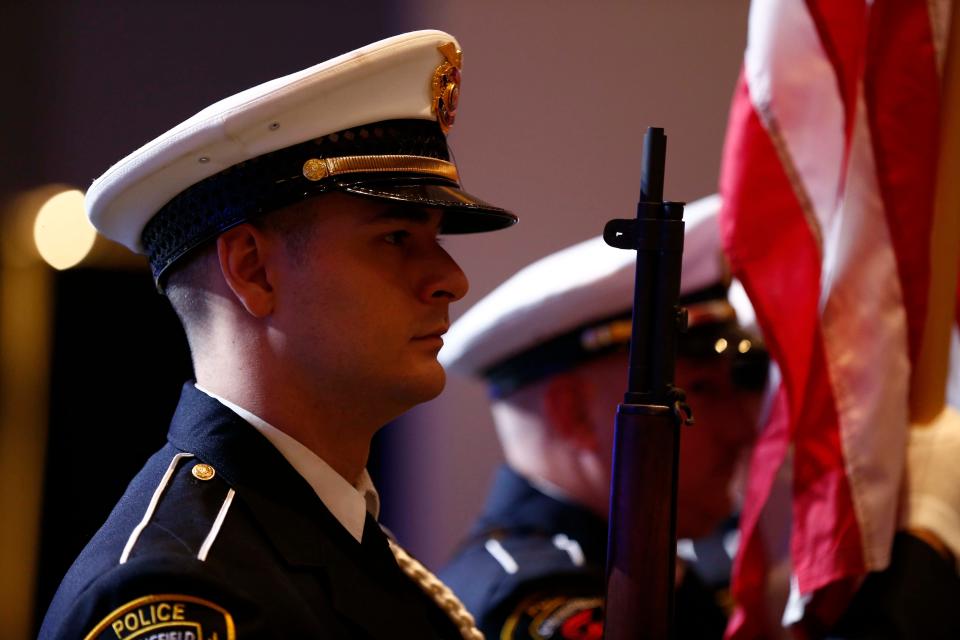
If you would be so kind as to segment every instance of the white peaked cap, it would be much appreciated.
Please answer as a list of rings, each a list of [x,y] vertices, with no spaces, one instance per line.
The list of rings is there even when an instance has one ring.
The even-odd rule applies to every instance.
[[[422,203],[458,213],[447,232],[469,232],[501,228],[515,222],[517,217],[461,191],[456,167],[447,154],[445,134],[453,123],[459,98],[461,52],[455,38],[441,31],[427,30],[397,35],[286,76],[259,85],[215,103],[120,160],[93,183],[85,196],[89,220],[103,235],[137,252],[150,255],[155,277],[187,251],[234,224],[333,187],[359,195]],[[424,122],[437,132],[428,136],[385,128],[357,129],[356,151],[349,148],[355,129],[369,124]],[[313,143],[328,150],[337,142],[340,153],[315,154]]]
[[[629,312],[633,301],[636,260],[636,252],[611,247],[599,236],[551,254],[522,269],[477,303],[452,325],[438,358],[449,371],[478,376],[491,367],[542,343],[580,328]],[[685,232],[680,295],[684,296],[726,282],[727,272],[720,245],[718,218],[721,201],[719,195],[713,195],[688,204],[684,210]]]

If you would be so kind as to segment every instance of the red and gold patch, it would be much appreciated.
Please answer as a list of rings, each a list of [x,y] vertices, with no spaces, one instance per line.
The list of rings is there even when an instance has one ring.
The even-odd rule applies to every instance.
[[[583,598],[562,596],[549,597],[539,594],[523,600],[507,619],[500,633],[501,640],[529,639],[534,640],[601,640],[603,633],[603,599],[596,597]]]
[[[235,640],[235,630],[232,616],[223,608],[206,600],[192,596],[176,594],[143,596],[118,608],[108,615],[85,636],[86,640]]]

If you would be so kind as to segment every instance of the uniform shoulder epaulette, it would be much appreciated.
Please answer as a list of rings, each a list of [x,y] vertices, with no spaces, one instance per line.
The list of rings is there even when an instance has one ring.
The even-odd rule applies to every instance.
[[[132,487],[136,498],[123,514],[136,526],[118,527],[111,534],[117,542],[107,546],[117,554],[110,558],[98,556],[99,569],[91,565],[90,582],[82,587],[58,633],[67,637],[119,640],[150,638],[166,640],[232,640],[235,636],[234,609],[240,601],[229,585],[219,583],[215,576],[203,569],[232,506],[235,492],[213,467],[197,459],[193,454],[165,449],[153,460],[156,471]]]
[[[152,495],[137,526],[131,531],[118,561],[122,565],[132,557],[158,553],[194,555],[200,561],[206,560],[214,545],[232,506],[235,492],[216,472],[215,468],[195,458],[193,454],[180,452],[172,456],[163,475],[152,489]]]
[[[498,564],[505,574],[531,580],[543,574],[555,574],[559,572],[572,572],[577,573],[590,570],[579,542],[563,533],[546,535],[501,536],[495,532],[483,540],[482,545],[484,550],[489,557]]]

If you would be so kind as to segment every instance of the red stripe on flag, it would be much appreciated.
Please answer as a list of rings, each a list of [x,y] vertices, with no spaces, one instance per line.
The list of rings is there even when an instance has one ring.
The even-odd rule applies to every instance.
[[[725,145],[720,185],[724,200],[720,229],[732,269],[749,294],[772,355],[780,367],[786,392],[786,403],[792,432],[787,439],[796,441],[795,516],[804,522],[794,529],[793,547],[802,589],[818,587],[853,567],[862,568],[859,535],[844,468],[837,416],[825,362],[820,323],[821,250],[795,190],[774,141],[777,132],[766,129],[755,110],[742,74],[735,91]],[[746,501],[745,508],[756,509],[748,514],[743,531],[746,548],[734,574],[734,592],[744,599],[730,629],[731,637],[752,637],[747,619],[760,620],[763,613],[747,610],[757,604],[754,584],[766,561],[757,549],[756,520],[770,490],[780,460],[773,459],[774,468],[752,468],[754,496]],[[823,554],[833,535],[839,534],[842,553],[838,558]],[[782,431],[768,437],[781,439],[768,444],[778,451],[785,448]],[[770,422],[780,424],[784,417],[774,415]]]
[[[845,136],[848,147],[852,132],[857,100],[857,92],[864,62],[864,43],[866,39],[866,20],[867,12],[866,3],[862,0],[851,0],[840,2],[833,0],[806,0],[807,8],[814,22],[823,48],[836,74],[839,92],[844,105],[845,121]]]
[[[805,397],[801,400],[802,416],[794,431],[794,509],[792,545],[792,558],[801,593],[810,593],[832,582],[865,573],[860,527],[857,522],[848,478],[846,472],[835,400],[829,376],[821,333],[818,326],[811,368],[815,373],[808,382]]]
[[[820,261],[819,249],[774,145],[754,109],[742,72],[734,96],[724,148],[720,186],[723,202],[720,224],[722,240],[734,274],[741,279],[754,307],[770,351],[782,370],[790,402],[791,422],[795,424],[800,411],[798,399],[803,396],[803,385],[808,378],[818,312]]]
[[[819,280],[819,253],[776,150],[754,109],[745,79],[741,72],[733,99],[725,144],[720,185],[723,201],[720,224],[723,242],[734,273],[740,278],[750,297],[774,358],[785,366],[784,379],[788,385],[806,378],[811,345],[802,341],[789,342],[789,335],[813,335],[817,296],[810,283],[785,280],[769,283],[770,279],[777,280],[782,270],[784,242],[772,242],[772,238],[797,238],[798,254],[808,270],[813,271],[813,288]],[[796,397],[803,396],[799,390],[783,388],[767,429],[758,440],[752,460],[748,488],[741,525],[741,548],[734,568],[732,591],[737,608],[728,628],[728,637],[740,640],[764,637],[765,616],[763,598],[767,559],[758,528],[758,520],[790,441],[791,410],[786,401],[789,393]],[[782,319],[777,311],[780,297],[795,290],[802,294],[797,298],[807,313],[789,313]],[[783,359],[786,344],[798,357]]]
[[[876,0],[871,11],[868,62],[865,72],[864,89],[880,187],[898,265],[898,269],[907,317],[910,361],[914,363],[919,352],[927,311],[930,270],[929,248],[939,145],[940,87],[926,1],[916,0],[911,2]]]
[[[733,569],[734,578],[731,593],[735,606],[725,636],[731,640],[751,640],[769,637],[775,634],[767,626],[771,617],[766,610],[765,596],[769,561],[759,523],[763,507],[767,502],[776,477],[786,455],[789,443],[789,424],[785,390],[781,386],[775,398],[771,418],[758,439],[751,454],[750,469],[740,521],[740,543]]]

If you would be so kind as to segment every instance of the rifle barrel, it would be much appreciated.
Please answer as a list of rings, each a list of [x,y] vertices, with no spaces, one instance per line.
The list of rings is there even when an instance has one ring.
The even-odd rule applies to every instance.
[[[608,640],[665,639],[673,637],[674,582],[676,545],[676,509],[681,418],[677,408],[681,398],[672,384],[680,319],[678,308],[683,242],[682,203],[662,202],[666,144],[663,129],[649,128],[645,136],[640,198],[636,220],[615,220],[608,223],[604,236],[611,245],[637,251],[637,261],[627,393],[617,409],[614,442],[607,566],[607,593],[604,634]]]

